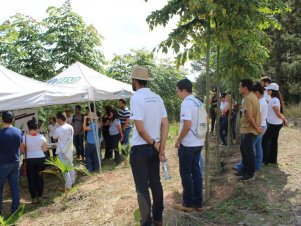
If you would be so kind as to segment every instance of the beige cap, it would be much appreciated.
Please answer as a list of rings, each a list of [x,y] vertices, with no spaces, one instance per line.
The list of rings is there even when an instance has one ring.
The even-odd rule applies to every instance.
[[[150,81],[155,79],[149,77],[148,70],[147,68],[140,66],[137,65],[133,66],[133,67],[131,75],[131,79],[146,80]]]

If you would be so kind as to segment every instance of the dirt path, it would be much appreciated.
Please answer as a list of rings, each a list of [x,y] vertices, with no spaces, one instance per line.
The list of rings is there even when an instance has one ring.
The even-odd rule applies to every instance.
[[[279,161],[278,166],[269,166],[264,168],[262,173],[258,174],[255,181],[245,184],[237,183],[231,169],[234,163],[239,160],[240,156],[237,146],[232,147],[230,151],[220,149],[222,159],[225,163],[224,172],[216,172],[215,151],[211,150],[211,195],[212,199],[209,204],[213,209],[202,213],[184,214],[172,209],[171,205],[181,201],[182,188],[179,175],[177,153],[170,143],[168,150],[168,155],[172,177],[171,181],[163,181],[165,202],[164,221],[167,225],[229,225],[236,224],[257,225],[266,224],[270,225],[285,224],[301,224],[301,160],[300,155],[301,151],[300,144],[301,130],[290,128],[281,129]],[[59,182],[52,177],[46,179],[46,186],[52,185],[46,190],[54,197],[38,206],[27,205],[27,211],[18,224],[26,226],[33,225],[108,225],[135,225],[133,213],[138,207],[133,179],[129,165],[123,165],[115,170],[90,177],[82,177],[79,183],[67,196],[54,192]],[[28,192],[25,187],[24,193]]]

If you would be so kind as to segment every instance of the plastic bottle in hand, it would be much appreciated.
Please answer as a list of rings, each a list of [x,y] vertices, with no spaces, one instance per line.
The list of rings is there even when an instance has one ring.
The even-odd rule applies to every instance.
[[[162,163],[162,167],[164,176],[164,179],[167,180],[171,179],[169,167],[168,160],[164,160]]]

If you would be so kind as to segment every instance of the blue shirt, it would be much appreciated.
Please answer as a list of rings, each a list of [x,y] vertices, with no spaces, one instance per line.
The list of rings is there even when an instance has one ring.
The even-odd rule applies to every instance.
[[[15,127],[11,127],[7,128],[4,128],[0,130],[0,165],[3,165],[16,163],[20,161],[20,145],[22,142],[23,136],[21,130]]]
[[[88,130],[87,135],[87,142],[91,144],[95,144],[96,143],[95,141],[96,133],[95,135],[93,134],[97,132],[95,131],[99,128],[98,127],[96,123],[91,123],[89,127],[90,127],[91,130]]]

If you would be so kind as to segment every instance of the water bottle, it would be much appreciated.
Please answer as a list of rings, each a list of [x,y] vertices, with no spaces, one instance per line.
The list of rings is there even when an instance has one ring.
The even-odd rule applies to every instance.
[[[162,163],[162,167],[164,176],[164,179],[167,180],[171,179],[170,173],[169,169],[168,160],[164,160]]]

